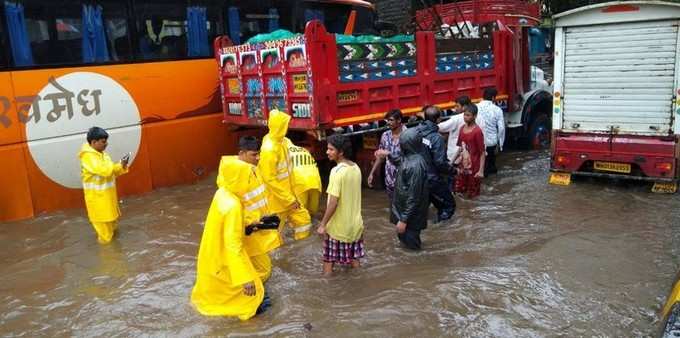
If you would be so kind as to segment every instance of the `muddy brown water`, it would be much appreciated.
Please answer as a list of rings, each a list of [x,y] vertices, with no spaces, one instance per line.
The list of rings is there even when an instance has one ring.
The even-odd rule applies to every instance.
[[[99,246],[83,210],[71,210],[43,215],[32,220],[0,224],[0,336],[85,336],[119,337],[140,336],[278,336],[453,337],[652,336],[658,326],[658,313],[677,270],[680,251],[680,196],[650,194],[646,185],[596,180],[578,180],[568,188],[547,185],[548,155],[544,152],[502,154],[500,174],[485,181],[481,198],[474,201],[458,201],[457,217],[449,223],[431,225],[423,234],[424,251],[415,253],[402,250],[388,221],[386,197],[382,191],[364,190],[363,199],[367,256],[360,271],[339,271],[331,278],[320,277],[320,240],[315,237],[294,243],[289,235],[286,246],[274,253],[274,271],[267,285],[274,306],[264,314],[244,323],[234,319],[199,316],[188,300],[195,276],[195,260],[206,212],[214,190],[214,175],[198,184],[165,189],[123,200],[119,236],[108,246]]]

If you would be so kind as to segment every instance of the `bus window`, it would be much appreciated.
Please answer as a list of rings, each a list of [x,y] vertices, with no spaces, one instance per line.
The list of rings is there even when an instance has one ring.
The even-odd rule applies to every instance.
[[[293,1],[288,1],[278,0],[276,1],[231,1],[226,12],[225,18],[227,22],[227,27],[232,27],[235,29],[230,29],[230,38],[236,43],[244,43],[250,38],[258,34],[267,33],[279,29],[293,30]],[[233,21],[237,21],[238,27],[238,33],[236,28]],[[239,34],[238,38],[234,38],[233,34]]]
[[[58,2],[34,0],[25,0],[20,2],[23,7],[23,17],[15,19],[13,25],[24,25],[16,28],[25,30],[27,44],[11,47],[25,50],[21,55],[31,55],[24,60],[14,60],[15,66],[52,65],[63,65],[126,60],[130,60],[129,35],[127,29],[127,6],[125,2],[110,0],[100,0],[85,4],[78,0],[67,0]],[[83,52],[83,31],[89,30],[95,30],[93,41],[91,48]],[[96,25],[100,15],[102,20],[102,26]],[[14,13],[13,15],[21,17],[22,15]],[[91,24],[83,26],[83,22]]]
[[[217,36],[225,35],[225,27],[221,24],[222,20],[220,16],[222,9],[222,5],[216,5],[212,4],[207,6],[207,16],[208,40],[207,42],[209,51],[208,56],[212,56],[213,52],[213,42]]]
[[[82,15],[81,1],[75,0],[67,0],[57,3],[35,0],[23,1],[25,12],[25,22],[34,63],[37,65],[82,63],[82,35],[81,31]]]
[[[212,42],[220,31],[221,35],[223,31],[219,25],[219,16],[220,10],[219,6],[214,5],[210,6],[205,6],[199,3],[194,3],[194,5],[187,7],[187,22],[186,26],[187,42],[187,52],[189,57],[206,57],[212,55]]]
[[[137,17],[138,46],[137,50],[141,59],[170,59],[187,57],[187,42],[185,33],[186,17],[186,1],[168,0],[141,0],[135,2],[135,10]]]
[[[102,18],[104,22],[109,53],[111,61],[127,61],[132,59],[133,55],[131,48],[130,35],[128,29],[128,22],[127,13],[128,9],[127,2],[116,0],[98,0],[97,3],[102,7],[103,11]]]
[[[7,32],[4,11],[4,3],[0,3],[0,69],[8,67],[8,63],[9,49],[5,47],[8,46],[8,42],[6,39],[7,36],[6,33]]]
[[[340,2],[324,1],[315,0],[317,1],[303,1],[299,2],[295,12],[295,32],[303,32],[307,22],[313,20],[320,20],[324,25],[327,31],[332,33],[343,34],[345,30],[351,11],[356,9],[357,15],[353,34],[370,34],[374,35],[378,33],[374,27],[374,23],[376,19],[374,11],[370,8],[359,6],[354,6]]]

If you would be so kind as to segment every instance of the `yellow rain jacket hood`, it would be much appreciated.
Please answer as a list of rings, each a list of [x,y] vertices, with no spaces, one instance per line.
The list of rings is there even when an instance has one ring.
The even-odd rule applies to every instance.
[[[235,316],[245,321],[255,315],[257,308],[263,300],[264,290],[262,282],[251,261],[245,245],[245,209],[240,201],[247,195],[249,186],[254,178],[252,166],[242,161],[227,160],[223,169],[226,174],[218,179],[219,188],[215,194],[208,213],[198,254],[196,283],[191,295],[192,302],[201,314],[217,316]],[[248,296],[243,293],[243,285],[252,281],[256,288],[256,296]]]
[[[114,163],[106,152],[99,152],[86,143],[83,144],[79,153],[79,157],[81,165],[81,175],[84,194],[88,216],[91,222],[110,222],[115,221],[119,218],[120,214],[117,192],[115,184],[116,177],[128,172],[120,163]]]
[[[269,131],[263,139],[258,167],[267,188],[267,197],[270,211],[276,213],[282,212],[288,209],[297,199],[294,193],[295,182],[292,173],[292,167],[289,160],[287,147],[290,141],[285,137],[291,117],[287,114],[276,110],[272,110],[269,115],[268,125]]]
[[[258,223],[262,216],[270,214],[268,209],[265,186],[261,179],[256,167],[239,159],[238,156],[223,156],[220,162],[217,179],[217,186],[221,188],[233,189],[244,192],[240,198],[244,211],[244,225],[246,226],[254,223]],[[250,257],[256,256],[268,253],[279,247],[282,242],[278,231],[266,230],[253,232],[251,235],[244,237],[244,245]],[[236,182],[232,182],[233,172],[250,171],[247,180],[240,180]]]

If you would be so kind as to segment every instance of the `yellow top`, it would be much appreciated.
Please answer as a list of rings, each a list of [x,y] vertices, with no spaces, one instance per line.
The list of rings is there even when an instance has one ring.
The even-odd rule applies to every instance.
[[[82,145],[79,155],[81,166],[81,174],[85,200],[89,219],[93,222],[109,222],[117,220],[120,215],[117,193],[115,182],[116,177],[128,172],[120,163],[114,163],[106,152],[100,152],[91,147],[88,143]]]
[[[246,185],[245,192],[240,198],[243,208],[244,226],[260,222],[261,217],[272,213],[268,209],[265,187],[255,166],[240,160],[237,156],[231,156],[223,156],[221,159],[218,172],[217,183],[218,187],[224,187],[229,176],[236,172],[242,171],[250,172],[246,179],[238,183]],[[271,230],[257,231],[248,236],[244,236],[244,246],[250,257],[258,256],[272,251],[280,246],[282,242],[279,231]]]
[[[234,158],[229,158],[222,162],[222,174],[218,180],[219,188],[215,194],[209,209],[202,236],[198,253],[196,282],[192,291],[191,300],[199,312],[205,315],[236,316],[243,320],[248,319],[254,315],[263,298],[264,290],[261,280],[251,261],[246,242],[249,236],[245,236],[245,215],[248,211],[243,202],[251,193],[254,180],[252,165]],[[256,296],[248,296],[243,293],[243,284],[254,282],[256,290]]]
[[[668,298],[665,305],[664,306],[662,312],[663,318],[666,318],[671,310],[674,304],[679,303],[680,301],[680,273],[678,278],[679,278],[676,282],[673,288],[671,293]]]
[[[265,184],[267,193],[267,198],[270,212],[279,213],[288,210],[297,199],[293,190],[295,183],[288,155],[288,149],[286,145],[290,142],[285,136],[287,132],[290,119],[290,115],[276,110],[272,110],[269,115],[268,123],[269,131],[265,136],[261,147],[260,160],[258,164],[258,169]]]
[[[299,197],[306,191],[311,190],[322,191],[320,174],[315,160],[308,150],[302,147],[298,147],[288,140],[286,138],[290,162],[293,168],[293,174],[295,181],[294,190],[295,194]]]
[[[360,239],[363,233],[364,224],[361,214],[361,184],[362,180],[360,168],[354,163],[348,164],[344,163],[340,163],[331,170],[327,193],[338,198],[338,205],[335,212],[326,225],[327,231],[331,238],[343,242],[349,243],[354,242]]]

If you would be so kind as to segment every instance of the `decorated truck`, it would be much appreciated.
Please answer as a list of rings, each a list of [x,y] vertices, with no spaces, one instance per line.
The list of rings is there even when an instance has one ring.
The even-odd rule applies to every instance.
[[[566,185],[570,183],[572,175],[627,179],[654,182],[653,190],[659,192],[676,192],[679,175],[678,164],[680,149],[678,132],[680,107],[680,79],[678,69],[680,4],[655,1],[606,2],[573,10],[555,16],[556,32],[555,57],[555,85],[553,113],[551,183]]]
[[[323,139],[329,130],[353,134],[369,133],[384,127],[383,116],[390,109],[399,108],[406,116],[420,112],[423,106],[433,104],[445,110],[453,109],[455,97],[468,94],[474,101],[480,99],[484,88],[495,87],[498,91],[497,103],[510,115],[518,116],[509,127],[523,130],[518,135],[526,137],[539,115],[543,113],[542,137],[547,140],[549,134],[545,115],[549,113],[551,98],[548,93],[529,100],[525,94],[529,92],[528,48],[524,32],[532,23],[525,19],[509,16],[481,22],[467,22],[475,31],[474,35],[448,35],[439,31],[422,30],[410,35],[399,35],[387,38],[371,36],[354,36],[329,33],[319,20],[308,21],[302,34],[284,34],[284,38],[266,37],[256,42],[234,45],[227,36],[217,38],[214,45],[215,57],[219,64],[219,74],[225,123],[241,127],[266,126],[267,113],[274,108],[289,112],[292,116],[290,130],[318,139]],[[537,101],[543,101],[544,112],[538,111],[541,106]],[[525,0],[514,3],[525,4]]]

